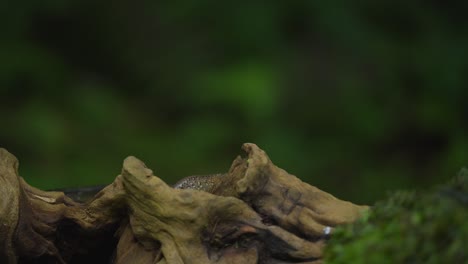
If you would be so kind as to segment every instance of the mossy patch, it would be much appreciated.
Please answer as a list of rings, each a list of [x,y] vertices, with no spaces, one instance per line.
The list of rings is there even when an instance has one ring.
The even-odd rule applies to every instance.
[[[409,191],[398,191],[393,193],[385,200],[376,203],[374,207],[362,218],[354,223],[337,228],[325,251],[325,263],[445,263],[468,263],[468,207],[468,169],[462,169],[457,177],[446,184],[425,192]]]

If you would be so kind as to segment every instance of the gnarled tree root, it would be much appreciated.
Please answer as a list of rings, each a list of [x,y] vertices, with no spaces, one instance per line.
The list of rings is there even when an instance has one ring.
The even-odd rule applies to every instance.
[[[218,177],[203,191],[190,189],[176,189],[168,185],[147,168],[143,162],[134,157],[129,157],[124,160],[122,171],[113,182],[102,190],[91,200],[85,203],[76,202],[61,192],[45,192],[30,186],[18,175],[18,160],[4,149],[0,150],[0,263],[81,263],[87,261],[125,263],[320,263],[323,247],[335,226],[356,220],[369,207],[360,206],[341,200],[306,183],[274,165],[263,151],[254,144],[244,144],[245,157],[239,157],[235,159],[228,173]]]

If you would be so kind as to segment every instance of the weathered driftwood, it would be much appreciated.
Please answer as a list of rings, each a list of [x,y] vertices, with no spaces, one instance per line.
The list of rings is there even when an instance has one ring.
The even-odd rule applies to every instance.
[[[78,203],[60,192],[45,192],[30,186],[18,175],[18,160],[4,149],[0,149],[0,263],[82,263],[86,261],[113,263],[319,263],[322,255],[322,249],[334,226],[354,221],[368,207],[355,205],[338,199],[327,193],[305,183],[272,164],[267,155],[254,144],[244,144],[245,157],[235,159],[228,173],[215,177],[199,190],[189,189],[176,189],[168,185],[147,168],[143,162],[134,157],[129,157],[124,160],[122,171],[112,184],[104,188],[90,202]],[[190,186],[197,179],[187,178],[188,183],[180,186]]]

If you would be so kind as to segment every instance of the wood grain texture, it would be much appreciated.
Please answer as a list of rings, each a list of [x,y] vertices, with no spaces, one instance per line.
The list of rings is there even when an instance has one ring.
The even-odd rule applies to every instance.
[[[141,161],[132,155],[124,160],[121,174],[109,185],[100,191],[89,202],[81,203],[73,200],[61,192],[45,192],[30,186],[17,174],[17,159],[5,150],[0,150],[0,186],[2,201],[0,205],[0,236],[7,238],[0,242],[0,263],[82,263],[88,261],[120,263],[320,263],[323,249],[334,226],[354,221],[369,207],[356,205],[339,199],[304,182],[274,165],[263,150],[247,142],[243,147],[244,155],[235,159],[227,173],[206,178],[187,178],[176,188],[168,185]],[[200,184],[203,188],[196,188]]]

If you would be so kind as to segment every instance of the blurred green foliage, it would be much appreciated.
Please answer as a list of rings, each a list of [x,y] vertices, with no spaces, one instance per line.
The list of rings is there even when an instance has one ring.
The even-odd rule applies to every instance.
[[[351,2],[301,1],[230,3],[209,0],[181,2],[129,1],[26,1],[3,1],[0,8],[0,99],[0,145],[16,155],[21,161],[20,173],[32,184],[40,188],[50,188],[109,183],[118,174],[123,158],[134,154],[170,184],[185,175],[212,173],[227,170],[243,142],[254,142],[266,151],[277,165],[324,190],[359,203],[370,203],[384,196],[387,190],[430,186],[467,164],[468,73],[468,29],[465,3],[426,2],[422,4],[394,1],[385,3],[370,1]]]
[[[385,200],[378,202],[367,215],[353,224],[337,228],[326,249],[324,262],[329,264],[350,263],[415,263],[433,264],[444,263],[468,263],[468,253],[465,248],[468,243],[468,226],[466,222],[468,218],[468,170],[464,170],[447,185],[428,192],[401,191],[393,193]]]

